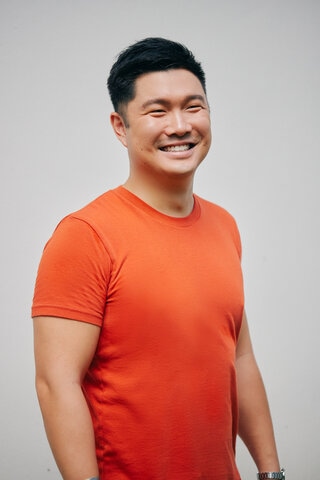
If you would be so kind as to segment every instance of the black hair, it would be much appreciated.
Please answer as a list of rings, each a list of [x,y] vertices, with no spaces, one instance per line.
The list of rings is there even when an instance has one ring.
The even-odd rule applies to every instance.
[[[185,45],[170,40],[158,37],[149,37],[135,43],[124,50],[120,53],[116,61],[111,68],[107,84],[112,103],[116,112],[124,114],[123,109],[135,97],[135,82],[138,77],[144,74],[159,71],[163,71],[173,69],[185,69],[193,73],[199,80],[206,93],[205,75],[200,63],[195,58],[192,52]]]

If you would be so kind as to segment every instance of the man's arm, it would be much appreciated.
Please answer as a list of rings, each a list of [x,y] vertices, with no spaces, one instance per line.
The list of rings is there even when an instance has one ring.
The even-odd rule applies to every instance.
[[[272,422],[266,394],[262,378],[255,359],[251,342],[246,315],[244,314],[236,352],[236,364],[238,388],[239,406],[239,435],[243,440],[249,451],[260,472],[268,472],[279,471],[280,467],[276,447]]]
[[[98,469],[95,451],[95,443],[92,423],[90,413],[84,396],[81,387],[82,380],[89,366],[96,349],[100,331],[99,327],[86,323],[54,317],[35,317],[34,322],[34,338],[36,373],[36,387],[48,440],[55,458],[56,462],[64,480],[81,480],[98,475]]]

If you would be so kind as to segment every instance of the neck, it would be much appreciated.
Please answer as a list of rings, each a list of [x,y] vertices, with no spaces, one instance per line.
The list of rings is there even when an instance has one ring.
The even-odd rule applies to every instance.
[[[141,182],[135,180],[130,176],[123,186],[129,191],[138,197],[153,208],[166,215],[174,217],[186,217],[192,212],[194,203],[193,194],[193,183],[192,181],[187,184],[174,181],[170,186],[167,181],[166,185],[158,184],[154,185],[149,183]]]

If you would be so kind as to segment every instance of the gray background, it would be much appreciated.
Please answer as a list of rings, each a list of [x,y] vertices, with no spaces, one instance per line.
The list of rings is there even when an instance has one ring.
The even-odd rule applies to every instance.
[[[30,308],[36,271],[43,246],[61,217],[85,204],[104,191],[124,181],[127,174],[126,151],[114,137],[108,118],[111,107],[105,86],[108,71],[117,53],[127,45],[146,36],[163,36],[186,43],[201,61],[207,74],[209,98],[213,113],[213,148],[198,173],[195,189],[197,193],[227,208],[237,219],[242,236],[247,309],[256,353],[265,381],[273,414],[281,461],[288,469],[288,479],[317,478],[319,470],[319,411],[320,395],[318,367],[319,307],[319,124],[320,106],[319,85],[320,1],[258,0],[137,1],[67,0],[0,0],[1,87],[0,91],[1,153],[1,251],[0,423],[0,478],[40,480],[60,478],[47,444],[34,390],[32,331]],[[255,478],[255,466],[240,441],[237,461],[244,479]]]

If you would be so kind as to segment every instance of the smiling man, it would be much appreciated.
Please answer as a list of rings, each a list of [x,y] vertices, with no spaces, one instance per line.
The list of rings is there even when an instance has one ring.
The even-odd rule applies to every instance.
[[[190,213],[193,207],[192,183],[195,171],[206,155],[210,146],[211,137],[209,109],[204,89],[200,81],[192,72],[181,68],[143,74],[135,81],[135,96],[126,106],[124,115],[114,112],[111,116],[111,122],[119,139],[128,150],[130,165],[130,175],[125,185],[127,189],[152,206],[164,213],[175,216],[184,216]]]
[[[244,307],[240,239],[235,220],[225,210],[195,195],[193,191],[194,174],[210,149],[211,131],[204,72],[190,51],[182,45],[162,38],[146,38],[123,51],[111,69],[108,85],[115,111],[111,115],[111,123],[115,133],[128,152],[130,167],[129,177],[123,185],[105,193],[85,207],[62,220],[44,249],[37,277],[33,305],[37,391],[49,442],[64,480],[99,479],[108,480],[240,480],[235,461],[236,434],[243,438],[259,470],[258,478],[285,478],[279,466],[270,413],[263,384],[253,353]]]

